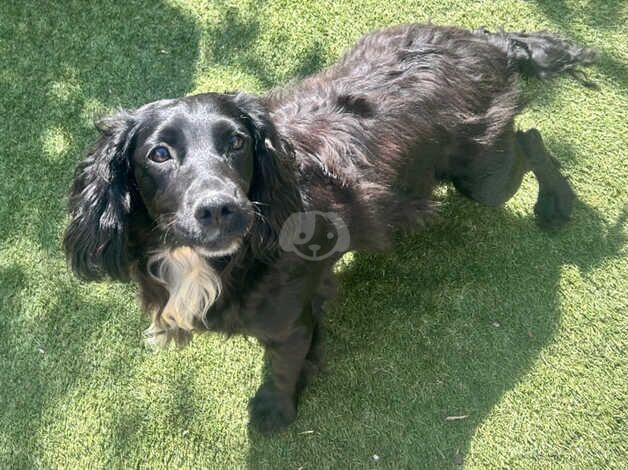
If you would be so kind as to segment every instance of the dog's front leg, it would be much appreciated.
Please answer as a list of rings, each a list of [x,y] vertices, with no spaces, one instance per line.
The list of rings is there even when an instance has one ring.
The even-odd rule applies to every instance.
[[[290,424],[296,416],[297,384],[300,378],[304,365],[306,356],[310,348],[312,337],[312,327],[302,324],[295,327],[285,338],[268,341],[266,345],[266,352],[270,363],[271,371],[269,379],[259,388],[249,405],[251,425],[262,432],[269,432],[277,430]]]

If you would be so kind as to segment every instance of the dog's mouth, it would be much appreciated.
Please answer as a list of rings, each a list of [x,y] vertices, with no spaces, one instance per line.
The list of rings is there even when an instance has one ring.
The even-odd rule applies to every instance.
[[[238,251],[242,244],[243,237],[236,237],[229,240],[222,239],[214,242],[195,246],[198,253],[203,256],[209,258],[217,258],[231,255]]]
[[[175,248],[186,246],[195,248],[203,257],[214,258],[235,254],[242,245],[244,239],[253,226],[253,217],[244,216],[236,218],[227,225],[219,227],[200,227],[195,224],[186,223],[186,220],[173,220],[161,228],[162,232],[161,241],[163,245]]]
[[[242,244],[244,238],[248,232],[249,228],[248,226],[243,229],[226,231],[204,232],[199,233],[195,232],[191,233],[183,230],[175,232],[173,239],[169,242],[176,246],[190,246],[196,248],[199,253],[206,257],[219,257],[231,255],[237,251]]]

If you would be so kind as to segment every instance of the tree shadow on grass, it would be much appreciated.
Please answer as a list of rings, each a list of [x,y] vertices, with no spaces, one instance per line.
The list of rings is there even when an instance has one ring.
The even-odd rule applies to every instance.
[[[597,66],[602,74],[606,76],[620,87],[624,95],[628,95],[628,68],[625,63],[607,54],[602,56],[598,65]]]
[[[198,52],[199,32],[194,22],[169,5],[132,0],[126,3],[66,2],[62,8],[30,1],[12,2],[4,6],[0,30],[3,47],[0,92],[3,114],[0,118],[0,214],[0,239],[9,251],[11,243],[19,242],[33,251],[26,254],[26,260],[12,258],[1,271],[2,301],[0,308],[0,350],[2,358],[0,370],[2,440],[11,453],[0,457],[2,468],[33,468],[42,456],[42,419],[56,402],[101,367],[110,368],[113,379],[128,369],[129,356],[140,345],[138,336],[128,338],[137,346],[127,353],[107,351],[105,356],[99,357],[96,337],[115,314],[119,317],[115,321],[125,325],[124,314],[132,297],[127,289],[117,303],[112,300],[119,287],[112,287],[103,298],[87,298],[88,292],[64,272],[52,281],[62,263],[60,236],[65,220],[65,202],[74,169],[84,150],[95,139],[92,118],[117,106],[133,107],[158,98],[184,95],[190,87]],[[125,320],[130,331],[141,331],[140,319]],[[43,253],[42,263],[27,260],[37,259],[37,249]]]
[[[3,292],[2,319],[3,326],[0,330],[0,386],[2,390],[0,419],[3,437],[9,444],[9,453],[0,455],[0,467],[5,468],[32,468],[42,463],[43,449],[42,436],[46,434],[45,427],[51,425],[50,414],[60,399],[69,394],[78,383],[92,378],[92,374],[103,367],[117,374],[127,368],[129,358],[119,351],[108,351],[104,356],[98,353],[97,342],[99,335],[106,336],[107,329],[104,325],[114,317],[124,315],[126,308],[123,301],[116,303],[105,300],[85,300],[84,293],[71,283],[61,282],[45,299],[31,299],[30,292],[37,288],[21,268],[12,267],[0,273],[0,284],[8,286],[9,293]],[[139,328],[137,319],[126,321],[130,328]],[[120,347],[133,347],[121,337]],[[57,433],[46,437],[46,441],[60,437]],[[119,379],[116,375],[112,375],[111,383]],[[43,422],[47,414],[48,422]]]
[[[535,0],[535,2],[546,17],[563,31],[567,31],[574,40],[582,42],[581,34],[573,26],[573,18],[581,18],[582,23],[599,30],[620,30],[625,25],[625,19],[622,10],[626,3],[622,0],[591,0],[578,8],[573,8],[563,0]],[[619,85],[625,94],[628,90],[628,72],[626,66],[622,61],[605,51],[604,43],[598,44],[585,44],[583,45],[596,47],[602,54],[597,68],[604,75]]]
[[[489,210],[455,195],[448,196],[442,219],[426,231],[401,237],[390,255],[356,254],[350,265],[339,274],[342,286],[338,304],[327,314],[326,369],[303,394],[298,421],[285,433],[270,438],[252,432],[249,468],[267,468],[272,462],[280,468],[334,468],[338,463],[349,467],[364,467],[374,463],[373,454],[385,468],[448,468],[462,464],[473,434],[505,392],[523,378],[542,350],[553,340],[560,318],[559,280],[562,268],[570,264],[586,274],[606,259],[618,256],[626,241],[623,231],[624,217],[611,227],[591,208],[578,203],[573,222],[560,234],[541,233],[529,218],[517,216],[505,210]]]
[[[598,29],[608,29],[621,27],[624,23],[622,11],[626,3],[622,0],[590,0],[585,4],[580,4],[577,9],[572,7],[564,0],[533,0],[543,12],[545,16],[554,22],[568,29],[570,28],[570,22],[574,17],[581,16],[586,24]]]
[[[34,235],[37,243],[51,254],[58,253],[60,228],[64,219],[64,207],[75,165],[96,135],[92,122],[93,118],[119,107],[134,107],[159,98],[180,96],[189,90],[197,57],[199,34],[197,25],[177,10],[160,2],[148,6],[145,2],[135,1],[105,4],[74,2],[61,8],[45,7],[39,2],[14,2],[4,10],[8,20],[1,23],[0,32],[7,46],[2,58],[3,68],[0,74],[0,94],[4,109],[12,111],[0,117],[0,130],[3,136],[0,146],[0,154],[13,156],[1,160],[0,239],[9,239],[16,235],[15,227],[28,227],[17,236]]]
[[[225,7],[223,16],[219,20],[208,32],[207,43],[209,47],[201,52],[206,61],[230,66],[254,76],[264,89],[269,89],[285,81],[301,78],[320,69],[325,60],[325,52],[320,42],[314,42],[301,56],[296,66],[286,75],[282,74],[275,68],[270,66],[255,46],[262,27],[255,11],[248,11],[240,9]],[[277,48],[290,49],[290,37],[282,36],[277,39]]]

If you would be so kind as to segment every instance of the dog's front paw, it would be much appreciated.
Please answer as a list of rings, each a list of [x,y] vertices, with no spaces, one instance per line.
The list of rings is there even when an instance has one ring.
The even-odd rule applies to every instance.
[[[279,394],[268,385],[264,385],[258,389],[257,394],[249,401],[249,407],[250,425],[255,429],[261,432],[267,433],[279,430],[290,424],[296,417],[296,406],[292,397]]]

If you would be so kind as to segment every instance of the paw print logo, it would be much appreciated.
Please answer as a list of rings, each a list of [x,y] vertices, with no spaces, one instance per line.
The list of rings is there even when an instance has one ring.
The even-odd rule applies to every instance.
[[[294,253],[304,259],[314,261],[326,259],[336,253],[342,253],[349,250],[349,231],[343,220],[335,213],[326,213],[318,211],[310,211],[291,214],[282,227],[279,238],[280,247],[285,251]]]

